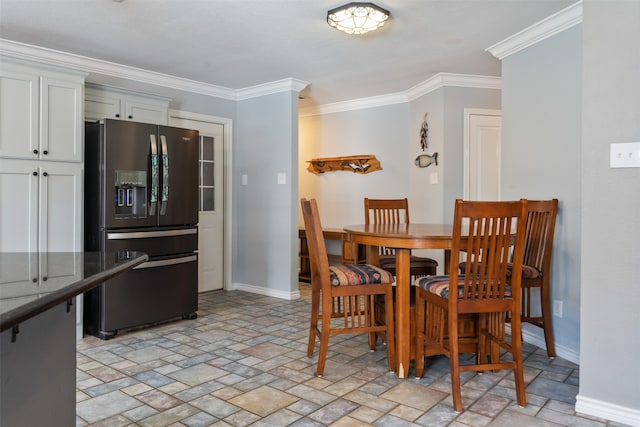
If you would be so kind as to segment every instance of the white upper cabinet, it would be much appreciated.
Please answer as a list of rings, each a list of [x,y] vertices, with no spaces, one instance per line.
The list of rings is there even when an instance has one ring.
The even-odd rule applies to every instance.
[[[107,118],[125,120],[162,125],[167,125],[169,99],[152,95],[148,95],[105,86],[91,85],[86,85],[85,104],[85,119],[88,121],[95,121]]]
[[[82,166],[74,163],[42,162],[33,162],[18,160],[0,159],[0,252],[77,252],[82,250],[82,213],[83,203]]]
[[[6,158],[76,162],[83,162],[83,76],[64,73],[44,68],[40,68],[5,62],[0,70],[0,157]]]

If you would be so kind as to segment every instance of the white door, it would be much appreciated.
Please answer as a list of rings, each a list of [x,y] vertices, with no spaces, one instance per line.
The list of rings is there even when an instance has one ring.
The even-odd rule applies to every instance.
[[[468,200],[500,200],[500,188],[501,170],[500,163],[501,141],[501,110],[464,109],[465,116],[464,161],[464,198]]]
[[[199,284],[198,288],[200,292],[222,289],[224,285],[224,164],[224,125],[222,124],[182,118],[171,116],[169,123],[173,126],[198,130],[200,134],[200,183],[199,193],[200,199],[198,253],[199,272],[198,277]]]

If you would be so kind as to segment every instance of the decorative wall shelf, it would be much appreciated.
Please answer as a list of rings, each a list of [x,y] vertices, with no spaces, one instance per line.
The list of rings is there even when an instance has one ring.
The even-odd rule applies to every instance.
[[[351,171],[355,173],[359,173],[364,174],[380,170],[382,170],[380,163],[374,155],[356,155],[354,156],[333,157],[323,158],[315,158],[307,161],[309,164],[307,170],[316,174],[321,174],[325,172],[342,171]]]

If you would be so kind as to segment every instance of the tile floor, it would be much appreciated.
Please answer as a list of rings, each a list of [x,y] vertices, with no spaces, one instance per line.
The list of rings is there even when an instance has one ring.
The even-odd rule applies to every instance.
[[[314,377],[316,358],[306,357],[309,312],[308,285],[301,285],[302,299],[289,301],[238,291],[200,294],[198,319],[173,322],[147,329],[125,333],[107,341],[88,336],[77,344],[76,426],[370,426],[620,426],[614,423],[575,414],[574,405],[578,387],[578,366],[561,358],[547,359],[545,351],[525,344],[525,372],[528,406],[520,409],[515,403],[515,391],[508,371],[480,374],[466,373],[463,379],[463,401],[467,411],[456,414],[451,405],[448,359],[440,357],[432,358],[422,379],[399,379],[387,370],[386,353],[382,343],[375,352],[369,352],[365,335],[331,337],[325,377]]]

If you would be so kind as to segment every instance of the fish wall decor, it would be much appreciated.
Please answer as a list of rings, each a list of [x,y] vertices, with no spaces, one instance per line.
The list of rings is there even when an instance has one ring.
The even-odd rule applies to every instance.
[[[438,153],[434,151],[433,155],[423,154],[416,157],[415,161],[415,165],[419,167],[420,168],[425,168],[431,165],[432,164],[438,165]]]

